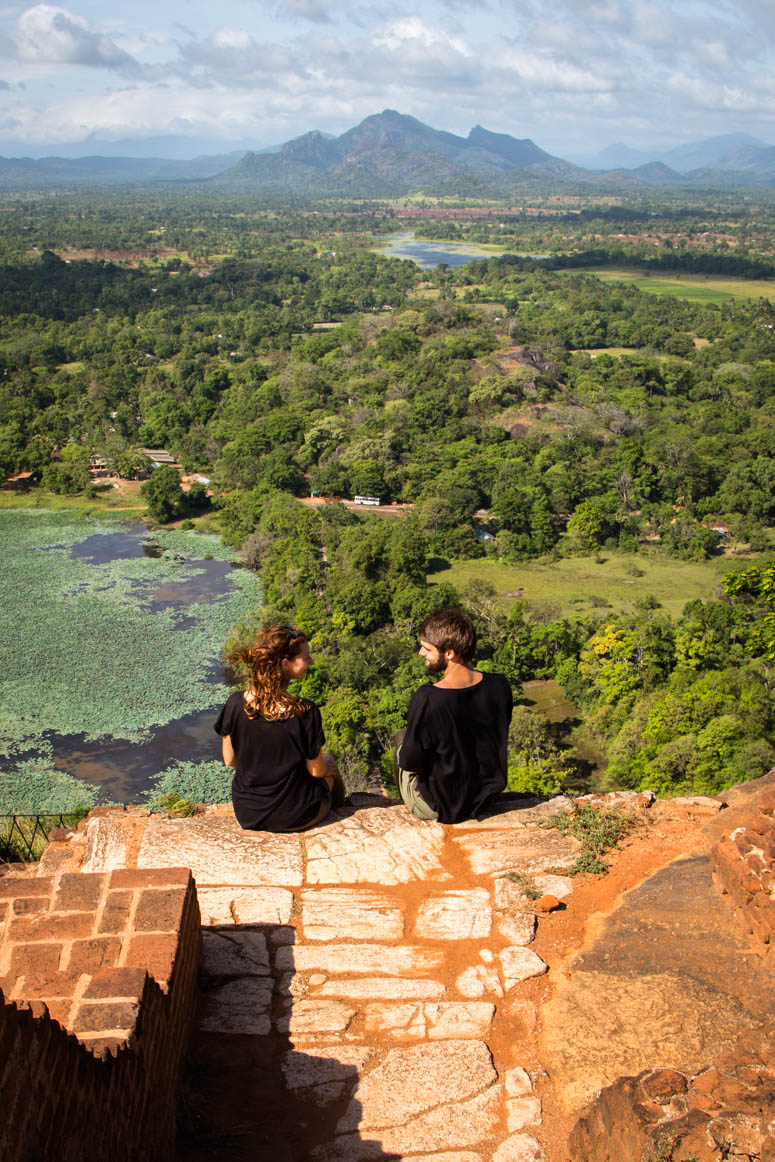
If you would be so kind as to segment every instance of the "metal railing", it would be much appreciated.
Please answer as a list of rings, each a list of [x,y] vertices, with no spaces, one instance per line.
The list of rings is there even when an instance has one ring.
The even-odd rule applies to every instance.
[[[82,816],[69,813],[41,813],[37,814],[0,814],[0,865],[18,862],[31,862],[39,859],[52,831],[58,828],[73,826],[73,822]]]

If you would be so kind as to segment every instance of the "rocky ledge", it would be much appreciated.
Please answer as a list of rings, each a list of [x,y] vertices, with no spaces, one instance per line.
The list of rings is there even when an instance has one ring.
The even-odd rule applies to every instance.
[[[601,796],[600,805],[624,804],[643,820],[638,842],[679,820],[686,840],[682,859],[666,849],[665,862],[603,908],[578,903],[591,882],[569,876],[580,846],[544,823],[568,801],[508,802],[491,819],[452,826],[419,822],[402,806],[364,795],[307,834],[279,836],[241,831],[228,807],[209,808],[189,819],[168,818],[139,809],[98,808],[76,834],[57,836],[44,855],[39,874],[50,877],[131,869],[191,868],[202,916],[203,960],[194,1053],[209,1061],[205,1091],[225,1159],[269,1155],[281,1161],[346,1162],[402,1158],[429,1162],[567,1162],[569,1130],[605,1086],[646,1069],[669,1067],[690,1079],[718,1060],[744,1033],[746,1058],[765,1066],[774,987],[760,950],[748,950],[745,931],[711,877],[710,852],[724,835],[724,819],[755,811],[762,786],[731,795],[728,813],[718,798],[653,803],[653,795]],[[573,954],[552,936],[578,906],[582,938]],[[589,1148],[595,1118],[574,1139]],[[236,1121],[241,1126],[238,1143],[228,1145]],[[180,1157],[205,1158],[193,1146]]]

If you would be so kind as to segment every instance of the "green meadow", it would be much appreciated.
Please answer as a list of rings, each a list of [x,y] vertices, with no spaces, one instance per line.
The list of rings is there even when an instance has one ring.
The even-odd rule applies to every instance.
[[[625,282],[634,284],[638,289],[649,293],[667,295],[709,305],[719,305],[731,299],[739,300],[763,298],[775,300],[775,280],[755,280],[694,274],[676,274],[671,276],[662,274],[647,274],[640,268],[615,268],[581,267],[563,273],[573,274],[580,273],[594,276],[605,282]]]
[[[578,616],[610,610],[616,613],[630,612],[638,598],[654,598],[667,613],[674,617],[680,614],[686,602],[693,599],[718,596],[720,578],[733,567],[732,561],[722,557],[702,562],[682,561],[651,553],[624,555],[604,552],[598,559],[590,556],[561,558],[553,561],[533,561],[512,565],[486,559],[453,562],[448,568],[432,574],[428,579],[432,583],[446,581],[463,590],[471,583],[484,582],[493,586],[503,607],[508,607],[518,595],[537,607],[542,607],[556,616]]]

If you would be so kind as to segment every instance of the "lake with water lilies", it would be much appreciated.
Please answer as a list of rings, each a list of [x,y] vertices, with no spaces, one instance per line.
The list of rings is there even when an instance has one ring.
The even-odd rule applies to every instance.
[[[495,256],[494,252],[484,250],[480,247],[430,241],[419,239],[410,231],[390,236],[381,243],[380,251],[386,256],[413,260],[421,269],[432,269],[443,263],[450,267],[461,266],[476,258],[490,258]]]
[[[56,791],[58,771],[96,788],[101,802],[137,802],[150,787],[156,775],[175,762],[209,764],[220,761],[219,741],[211,726],[229,690],[221,658],[222,647],[231,630],[260,606],[259,578],[240,566],[216,536],[173,530],[148,531],[142,524],[125,524],[33,508],[0,511],[0,544],[5,582],[0,624],[3,667],[0,684],[0,764],[1,810],[45,810],[52,803],[33,803],[50,784]]]

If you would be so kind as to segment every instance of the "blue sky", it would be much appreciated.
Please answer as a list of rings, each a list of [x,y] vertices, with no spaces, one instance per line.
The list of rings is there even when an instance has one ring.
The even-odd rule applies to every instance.
[[[619,140],[639,149],[743,130],[775,145],[775,0],[476,0],[431,0],[418,11],[392,3],[351,4],[335,0],[220,0],[218,4],[192,0],[135,0],[131,6],[111,0],[72,0],[71,7],[47,3],[0,6],[0,145],[3,153],[85,140],[91,134],[102,140],[172,134],[191,140],[190,153],[275,144],[313,128],[337,134],[388,106],[440,128],[464,134],[475,124],[535,141],[543,148],[561,155],[588,154]]]

